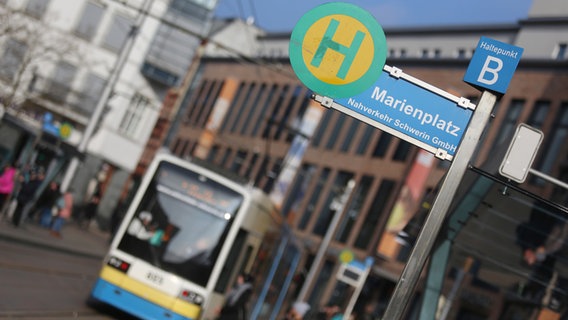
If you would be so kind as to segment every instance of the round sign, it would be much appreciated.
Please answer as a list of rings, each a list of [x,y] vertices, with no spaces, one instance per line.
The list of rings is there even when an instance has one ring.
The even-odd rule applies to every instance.
[[[342,250],[339,255],[339,260],[343,263],[349,263],[354,260],[354,255],[352,251],[345,249],[346,250]]]
[[[386,60],[387,53],[386,38],[382,28],[370,13],[359,7],[351,4],[338,2],[331,2],[317,7],[306,13],[298,22],[292,32],[289,47],[289,54],[292,67],[302,83],[316,93],[333,98],[344,98],[353,96],[362,92],[372,85],[380,76]]]
[[[59,129],[59,133],[61,137],[65,139],[69,137],[71,134],[73,128],[71,124],[67,123],[62,123]]]

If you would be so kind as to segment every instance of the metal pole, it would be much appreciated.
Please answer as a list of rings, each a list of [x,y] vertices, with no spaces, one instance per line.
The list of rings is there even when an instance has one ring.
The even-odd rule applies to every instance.
[[[341,216],[345,206],[355,186],[355,182],[352,178],[348,183],[343,193],[340,198],[336,203],[332,202],[332,206],[334,206],[335,212],[333,218],[319,247],[316,255],[304,282],[297,299],[298,301],[307,302],[306,299],[307,293],[313,282],[318,271],[319,267],[328,248],[332,237],[340,221]]]
[[[120,74],[130,54],[139,29],[143,23],[148,12],[154,0],[146,0],[143,8],[135,21],[116,61],[113,69],[106,84],[99,100],[83,134],[77,148],[78,152],[83,153],[86,151],[88,143],[93,135],[95,129],[99,122],[103,112]],[[61,184],[61,191],[66,192],[78,168],[80,162],[77,156],[74,156],[71,161],[67,169]]]
[[[402,319],[405,311],[414,291],[426,261],[431,251],[446,216],[448,210],[482,134],[490,118],[491,112],[497,100],[496,96],[488,91],[483,91],[480,101],[474,112],[470,123],[442,185],[434,202],[431,211],[424,224],[406,265],[396,286],[383,317],[384,320],[393,320]]]

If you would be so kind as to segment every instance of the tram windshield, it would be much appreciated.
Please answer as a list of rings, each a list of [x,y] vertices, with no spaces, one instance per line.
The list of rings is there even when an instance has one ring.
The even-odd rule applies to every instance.
[[[160,268],[178,275],[202,286],[206,285],[232,222],[243,201],[243,196],[230,188],[195,172],[182,168],[170,163],[162,162],[149,185],[118,246],[119,249],[148,262]]]

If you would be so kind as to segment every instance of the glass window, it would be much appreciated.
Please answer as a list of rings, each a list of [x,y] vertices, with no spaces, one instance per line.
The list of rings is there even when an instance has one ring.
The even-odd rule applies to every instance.
[[[412,144],[404,140],[399,140],[398,143],[397,147],[392,158],[395,161],[406,161],[407,158],[410,153],[412,145]]]
[[[143,113],[150,104],[149,99],[139,93],[135,93],[131,99],[130,103],[126,112],[121,122],[120,127],[120,131],[130,137],[135,136],[142,118]]]
[[[396,183],[394,181],[385,179],[381,183],[375,195],[373,202],[370,207],[354,244],[356,248],[366,249],[369,244],[377,226],[379,218],[387,208],[387,204],[392,195]]]
[[[322,192],[313,192],[312,195],[299,223],[298,228],[304,230],[307,226],[311,217],[314,212],[316,206],[321,193]],[[324,168],[321,173],[316,183],[315,190],[322,190],[326,183],[331,170],[328,168]]]
[[[385,132],[381,132],[379,138],[376,143],[373,152],[372,156],[375,157],[381,158],[385,156],[386,152],[387,152],[393,137],[392,135]]]
[[[533,127],[538,128],[542,128],[542,126],[545,120],[547,115],[549,114],[550,102],[548,101],[537,101],[528,120],[527,124]]]
[[[104,47],[116,52],[120,51],[128,36],[134,23],[132,19],[121,15],[114,15],[113,19],[109,29],[103,43]]]
[[[155,174],[118,246],[122,250],[151,264],[201,285],[206,286],[225,238],[233,220],[243,201],[242,195],[204,176],[168,163],[162,163]]]
[[[554,162],[558,159],[558,156],[562,149],[568,139],[568,102],[564,102],[561,106],[560,110],[552,129],[550,131],[546,146],[540,152],[544,157],[539,167],[539,171],[549,174],[552,172]]]
[[[82,15],[78,22],[75,30],[75,34],[80,37],[89,41],[93,38],[96,33],[98,27],[105,9],[100,5],[90,2],[88,2],[85,7]]]
[[[324,134],[329,125],[330,119],[333,114],[334,110],[325,110],[322,118],[319,124],[318,128],[311,141],[312,146],[315,148],[319,147],[320,144]]]
[[[366,151],[369,145],[369,144],[374,132],[375,132],[375,128],[369,125],[366,125],[364,129],[363,135],[360,140],[357,148],[356,153],[357,155],[361,155],[365,154]]]
[[[44,14],[45,13],[50,1],[48,0],[28,0],[28,2],[25,9],[25,13],[36,18],[41,18]]]
[[[261,110],[257,121],[253,124],[254,126],[252,133],[253,137],[257,136],[258,133],[260,128],[263,124],[267,124],[265,122],[265,116],[269,108],[275,93],[277,89],[277,85],[272,85],[265,101],[261,108]]]
[[[374,179],[372,176],[363,176],[361,180],[356,187],[352,200],[347,208],[346,213],[342,219],[339,225],[335,236],[335,240],[345,243],[349,236],[355,222],[359,216],[367,195]]]
[[[58,102],[62,102],[66,101],[68,95],[71,91],[71,86],[76,74],[77,68],[69,63],[64,61],[60,61],[57,65],[52,79],[49,84],[49,88],[48,93],[49,97],[54,101]]]
[[[309,164],[303,164],[294,181],[293,184],[289,190],[289,194],[286,198],[283,206],[282,207],[282,214],[286,216],[292,215],[293,217],[297,216],[300,205],[306,195],[306,191],[308,187],[311,180],[316,172],[316,166]]]
[[[338,113],[338,118],[332,131],[325,146],[326,150],[333,150],[334,147],[338,140],[339,135],[344,124],[348,116],[347,115],[343,113]]]
[[[82,91],[81,102],[78,107],[90,115],[94,110],[101,96],[105,86],[106,80],[94,74],[88,74],[84,82]]]
[[[237,152],[230,169],[233,172],[238,173],[246,159],[247,155],[248,154],[246,150],[240,149]]]
[[[1,77],[10,81],[13,81],[16,75],[20,70],[24,56],[27,50],[27,45],[24,43],[11,38],[6,41],[4,52],[0,61],[0,77]]]
[[[240,132],[241,134],[245,134],[251,126],[251,120],[255,112],[256,112],[259,101],[264,94],[266,89],[266,84],[263,83],[257,91],[252,103],[249,104],[248,109],[249,109],[243,123],[242,127],[240,128]]]
[[[244,94],[243,99],[240,104],[238,111],[234,113],[236,115],[233,120],[233,122],[230,129],[230,132],[233,133],[237,132],[237,127],[240,122],[240,121],[244,115],[246,109],[247,103],[251,100],[251,96],[255,90],[255,89],[257,85],[256,83],[252,83],[247,86]]]
[[[524,100],[513,100],[509,106],[505,116],[499,128],[499,131],[493,143],[492,148],[490,153],[491,155],[496,148],[500,147],[505,143],[507,138],[511,137],[514,131],[519,117],[525,102]]]
[[[341,146],[340,151],[344,153],[349,151],[350,146],[352,145],[358,128],[359,128],[359,124],[362,122],[357,119],[353,118],[350,118],[349,121],[351,121],[348,131]]]
[[[237,91],[236,92],[235,97],[232,99],[230,107],[229,107],[226,115],[223,120],[223,122],[219,129],[219,132],[224,132],[229,130],[230,128],[230,123],[229,125],[230,120],[234,117],[236,117],[235,113],[238,113],[239,109],[237,105],[245,91],[246,86],[248,85],[243,82],[241,82]],[[195,106],[201,108],[204,106]]]
[[[339,203],[339,198],[343,196],[346,187],[349,180],[353,178],[353,173],[341,171],[336,177],[333,185],[322,208],[322,211],[319,213],[316,224],[312,233],[323,236],[327,231],[330,223],[336,213],[337,209],[335,204]]]
[[[567,52],[568,50],[567,44],[565,43],[559,43],[557,47],[555,56],[556,60],[563,60],[567,58],[568,56]]]
[[[298,99],[303,99],[305,95],[302,95],[303,90],[303,86],[296,86],[291,93],[291,96],[287,104],[282,117],[278,120],[276,133],[274,137],[279,140],[283,133],[288,130],[287,125],[288,125],[288,121],[295,105]],[[278,110],[282,110],[279,107]]]

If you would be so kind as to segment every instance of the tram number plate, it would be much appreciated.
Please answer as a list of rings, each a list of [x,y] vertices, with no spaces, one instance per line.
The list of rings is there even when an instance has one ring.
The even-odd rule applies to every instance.
[[[164,278],[160,275],[154,272],[150,271],[146,273],[146,279],[147,279],[152,282],[159,285],[162,285],[164,281]]]

